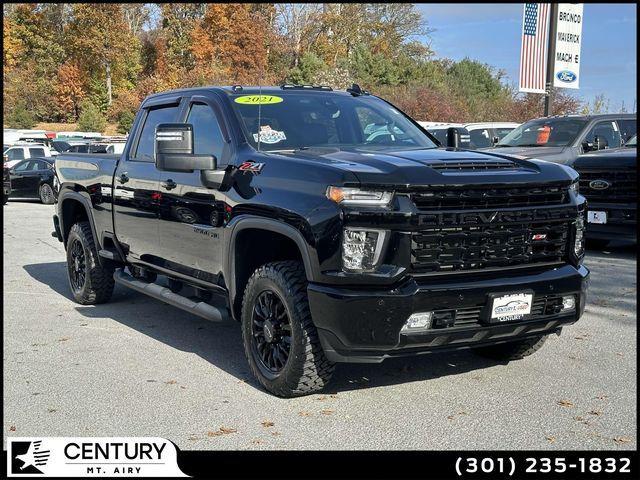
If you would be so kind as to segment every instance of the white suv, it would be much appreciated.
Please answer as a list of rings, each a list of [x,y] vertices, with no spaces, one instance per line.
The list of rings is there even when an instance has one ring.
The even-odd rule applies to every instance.
[[[25,142],[23,143],[19,143],[8,145],[3,145],[3,157],[5,160],[5,165],[10,168],[22,160],[35,157],[51,157],[52,155],[51,151],[47,145],[36,143]]]

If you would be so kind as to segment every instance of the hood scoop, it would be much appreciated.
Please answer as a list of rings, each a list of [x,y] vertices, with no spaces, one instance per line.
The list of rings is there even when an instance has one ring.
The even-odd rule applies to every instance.
[[[521,167],[519,165],[509,160],[466,160],[446,161],[430,163],[429,166],[435,170],[445,173],[465,172],[474,171],[492,171],[508,169],[516,169]]]

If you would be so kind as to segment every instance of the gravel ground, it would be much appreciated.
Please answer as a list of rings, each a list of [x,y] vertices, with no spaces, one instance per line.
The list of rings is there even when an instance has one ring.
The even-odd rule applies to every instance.
[[[579,322],[550,338],[541,351],[524,360],[505,365],[482,359],[470,353],[441,353],[409,359],[390,360],[378,365],[340,365],[327,392],[290,400],[270,396],[252,379],[241,346],[240,330],[237,325],[218,326],[118,286],[110,304],[85,307],[72,302],[66,276],[62,243],[51,237],[53,207],[25,201],[10,201],[4,211],[4,442],[8,436],[160,436],[171,440],[183,449],[636,449],[636,261],[634,248],[613,246],[604,251],[589,251],[585,263],[593,272],[587,312]]]

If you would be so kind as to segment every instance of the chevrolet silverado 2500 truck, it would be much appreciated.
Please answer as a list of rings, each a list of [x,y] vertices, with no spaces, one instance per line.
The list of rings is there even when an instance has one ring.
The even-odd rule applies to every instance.
[[[379,362],[389,357],[471,348],[480,354],[503,360],[519,359],[536,351],[548,336],[577,321],[584,310],[589,271],[582,265],[585,200],[578,192],[578,174],[567,166],[503,155],[440,148],[438,142],[409,117],[389,103],[354,86],[344,92],[322,87],[286,85],[266,88],[216,87],[177,90],[149,96],[141,105],[123,154],[60,154],[55,163],[58,192],[54,235],[66,245],[69,283],[75,300],[83,305],[108,301],[116,282],[213,321],[240,321],[246,358],[257,379],[269,391],[284,398],[316,391],[326,386],[337,362]]]

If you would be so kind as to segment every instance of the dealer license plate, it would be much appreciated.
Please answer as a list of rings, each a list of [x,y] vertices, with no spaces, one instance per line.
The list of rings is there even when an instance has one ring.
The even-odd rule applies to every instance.
[[[588,223],[599,224],[606,224],[607,222],[607,212],[603,211],[588,211],[587,221]]]
[[[533,293],[515,293],[499,296],[493,298],[491,309],[490,321],[495,322],[500,322],[518,320],[531,313],[533,298]]]

